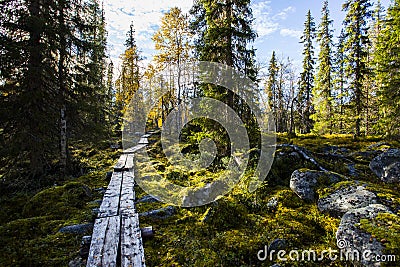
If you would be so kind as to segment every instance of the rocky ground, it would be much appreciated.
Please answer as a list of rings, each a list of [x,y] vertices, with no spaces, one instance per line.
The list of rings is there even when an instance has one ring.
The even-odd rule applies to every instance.
[[[357,142],[348,137],[337,137],[317,138],[309,136],[290,140],[284,137],[280,138],[272,168],[265,183],[253,195],[247,192],[247,185],[245,181],[239,184],[232,193],[207,206],[189,209],[176,208],[164,218],[148,216],[140,218],[142,225],[152,225],[156,232],[156,237],[145,241],[145,250],[147,263],[152,266],[400,266],[400,196],[398,189],[400,178],[399,166],[400,158],[399,142],[383,142],[377,139],[367,139]],[[256,254],[265,248],[269,251],[315,251],[317,256],[316,261],[301,261],[301,257],[292,259],[286,254],[286,260],[278,258],[276,254],[261,260]],[[143,202],[137,204],[139,211],[160,210],[173,208],[153,200],[151,203]],[[172,177],[179,181],[186,178],[184,174],[177,172]],[[331,249],[337,251],[337,258],[324,254]],[[160,171],[168,172],[168,165]],[[146,198],[150,198],[143,192],[139,193]],[[379,256],[387,262],[379,262]],[[393,263],[393,255],[398,261]]]

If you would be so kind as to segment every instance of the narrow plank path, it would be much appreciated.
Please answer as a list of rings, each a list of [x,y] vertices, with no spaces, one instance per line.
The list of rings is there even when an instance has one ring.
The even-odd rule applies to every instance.
[[[139,217],[135,207],[134,174],[134,153],[146,147],[150,134],[146,134],[140,139],[140,143],[136,146],[126,150],[124,150],[117,163],[114,167],[114,171],[102,201],[97,218],[95,221],[90,248],[87,264],[87,267],[98,267],[103,266],[111,267],[115,266],[128,267],[145,267],[145,262],[143,244],[139,222]]]

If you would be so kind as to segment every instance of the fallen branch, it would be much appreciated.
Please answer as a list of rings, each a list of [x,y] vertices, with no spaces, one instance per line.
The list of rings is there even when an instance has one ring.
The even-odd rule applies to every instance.
[[[289,144],[280,144],[282,145],[277,145],[277,148],[284,147],[289,147],[291,148],[298,153],[306,160],[310,162],[316,166],[320,171],[327,171],[325,172],[329,171],[323,167],[312,157],[307,154],[308,153],[310,153],[307,150],[302,148],[295,145]]]

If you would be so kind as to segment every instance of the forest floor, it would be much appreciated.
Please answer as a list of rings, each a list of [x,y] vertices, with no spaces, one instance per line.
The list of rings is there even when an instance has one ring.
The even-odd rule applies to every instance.
[[[248,193],[246,182],[251,174],[245,174],[244,179],[227,195],[210,204],[194,208],[184,208],[174,207],[174,215],[161,218],[146,216],[140,218],[141,227],[153,225],[155,236],[144,241],[146,266],[270,266],[277,262],[282,266],[347,266],[349,262],[331,261],[326,258],[319,262],[280,262],[275,259],[260,261],[256,254],[274,241],[282,240],[285,250],[310,250],[321,251],[329,248],[336,249],[336,232],[341,219],[320,213],[315,203],[301,200],[289,187],[290,176],[294,170],[306,168],[315,169],[314,165],[305,160],[294,157],[290,147],[279,147],[276,152],[275,160],[266,181],[255,193]],[[0,266],[67,266],[69,261],[77,257],[82,237],[91,233],[70,234],[58,232],[64,226],[94,222],[95,216],[92,210],[98,207],[102,189],[107,187],[109,181],[106,177],[106,172],[111,170],[122,150],[93,148],[77,144],[72,149],[73,158],[79,159],[83,175],[64,179],[54,179],[57,184],[31,192],[14,192],[4,193],[0,198]],[[400,143],[395,141],[383,141],[375,137],[362,138],[356,141],[349,135],[318,137],[310,135],[289,138],[285,135],[279,135],[278,144],[290,143],[307,149],[323,168],[348,176],[349,179],[329,187],[321,187],[317,189],[318,196],[324,195],[342,186],[362,183],[381,198],[391,202],[395,210],[400,204],[400,194],[397,186],[383,184],[370,170],[368,166],[371,159],[387,148],[400,148]],[[364,222],[362,226],[373,234],[379,240],[385,239],[385,246],[388,253],[400,256],[400,220],[382,221],[376,222]],[[158,159],[159,171],[174,182],[183,184],[189,175],[170,168],[164,160]],[[356,174],[350,172],[347,162],[327,156],[332,150],[344,151],[349,159],[354,163]],[[136,205],[139,213],[167,207],[168,204],[157,202],[141,202]],[[189,178],[193,181],[199,181],[215,173],[207,171]],[[158,155],[160,147],[157,141],[148,148],[149,154]],[[148,194],[136,186],[136,198],[140,199]],[[275,200],[277,205],[271,205]]]

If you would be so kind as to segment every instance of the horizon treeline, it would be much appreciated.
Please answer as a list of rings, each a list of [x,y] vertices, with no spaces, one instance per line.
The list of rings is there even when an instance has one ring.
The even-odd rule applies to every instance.
[[[173,8],[162,17],[160,29],[153,36],[156,54],[147,67],[141,64],[140,50],[134,41],[134,24],[131,25],[126,44],[130,44],[121,56],[122,62],[121,71],[116,83],[116,93],[120,102],[128,103],[131,97],[141,85],[150,83],[155,91],[157,82],[149,80],[158,78],[159,89],[167,84],[176,88],[176,93],[162,100],[158,112],[162,119],[186,97],[205,95],[212,96],[226,103],[239,112],[240,101],[228,91],[218,87],[198,88],[183,85],[177,81],[169,83],[156,75],[173,66],[179,66],[194,60],[218,62],[228,65],[245,74],[258,84],[263,93],[267,96],[269,106],[275,117],[276,132],[330,134],[352,134],[356,137],[364,135],[380,135],[384,137],[394,137],[400,135],[399,118],[400,109],[399,84],[399,38],[400,34],[399,1],[393,1],[386,11],[379,1],[375,4],[368,0],[349,0],[343,2],[342,10],[346,15],[344,21],[337,23],[342,25],[339,36],[333,36],[333,21],[330,17],[329,2],[325,0],[321,6],[320,23],[316,26],[314,16],[308,10],[304,24],[304,30],[299,42],[303,44],[303,60],[301,70],[297,70],[291,59],[283,55],[279,58],[273,50],[266,74],[260,71],[262,62],[257,62],[252,44],[258,36],[252,28],[253,19],[249,1],[228,1],[220,2],[195,1],[189,14],[183,14],[179,8]]]

